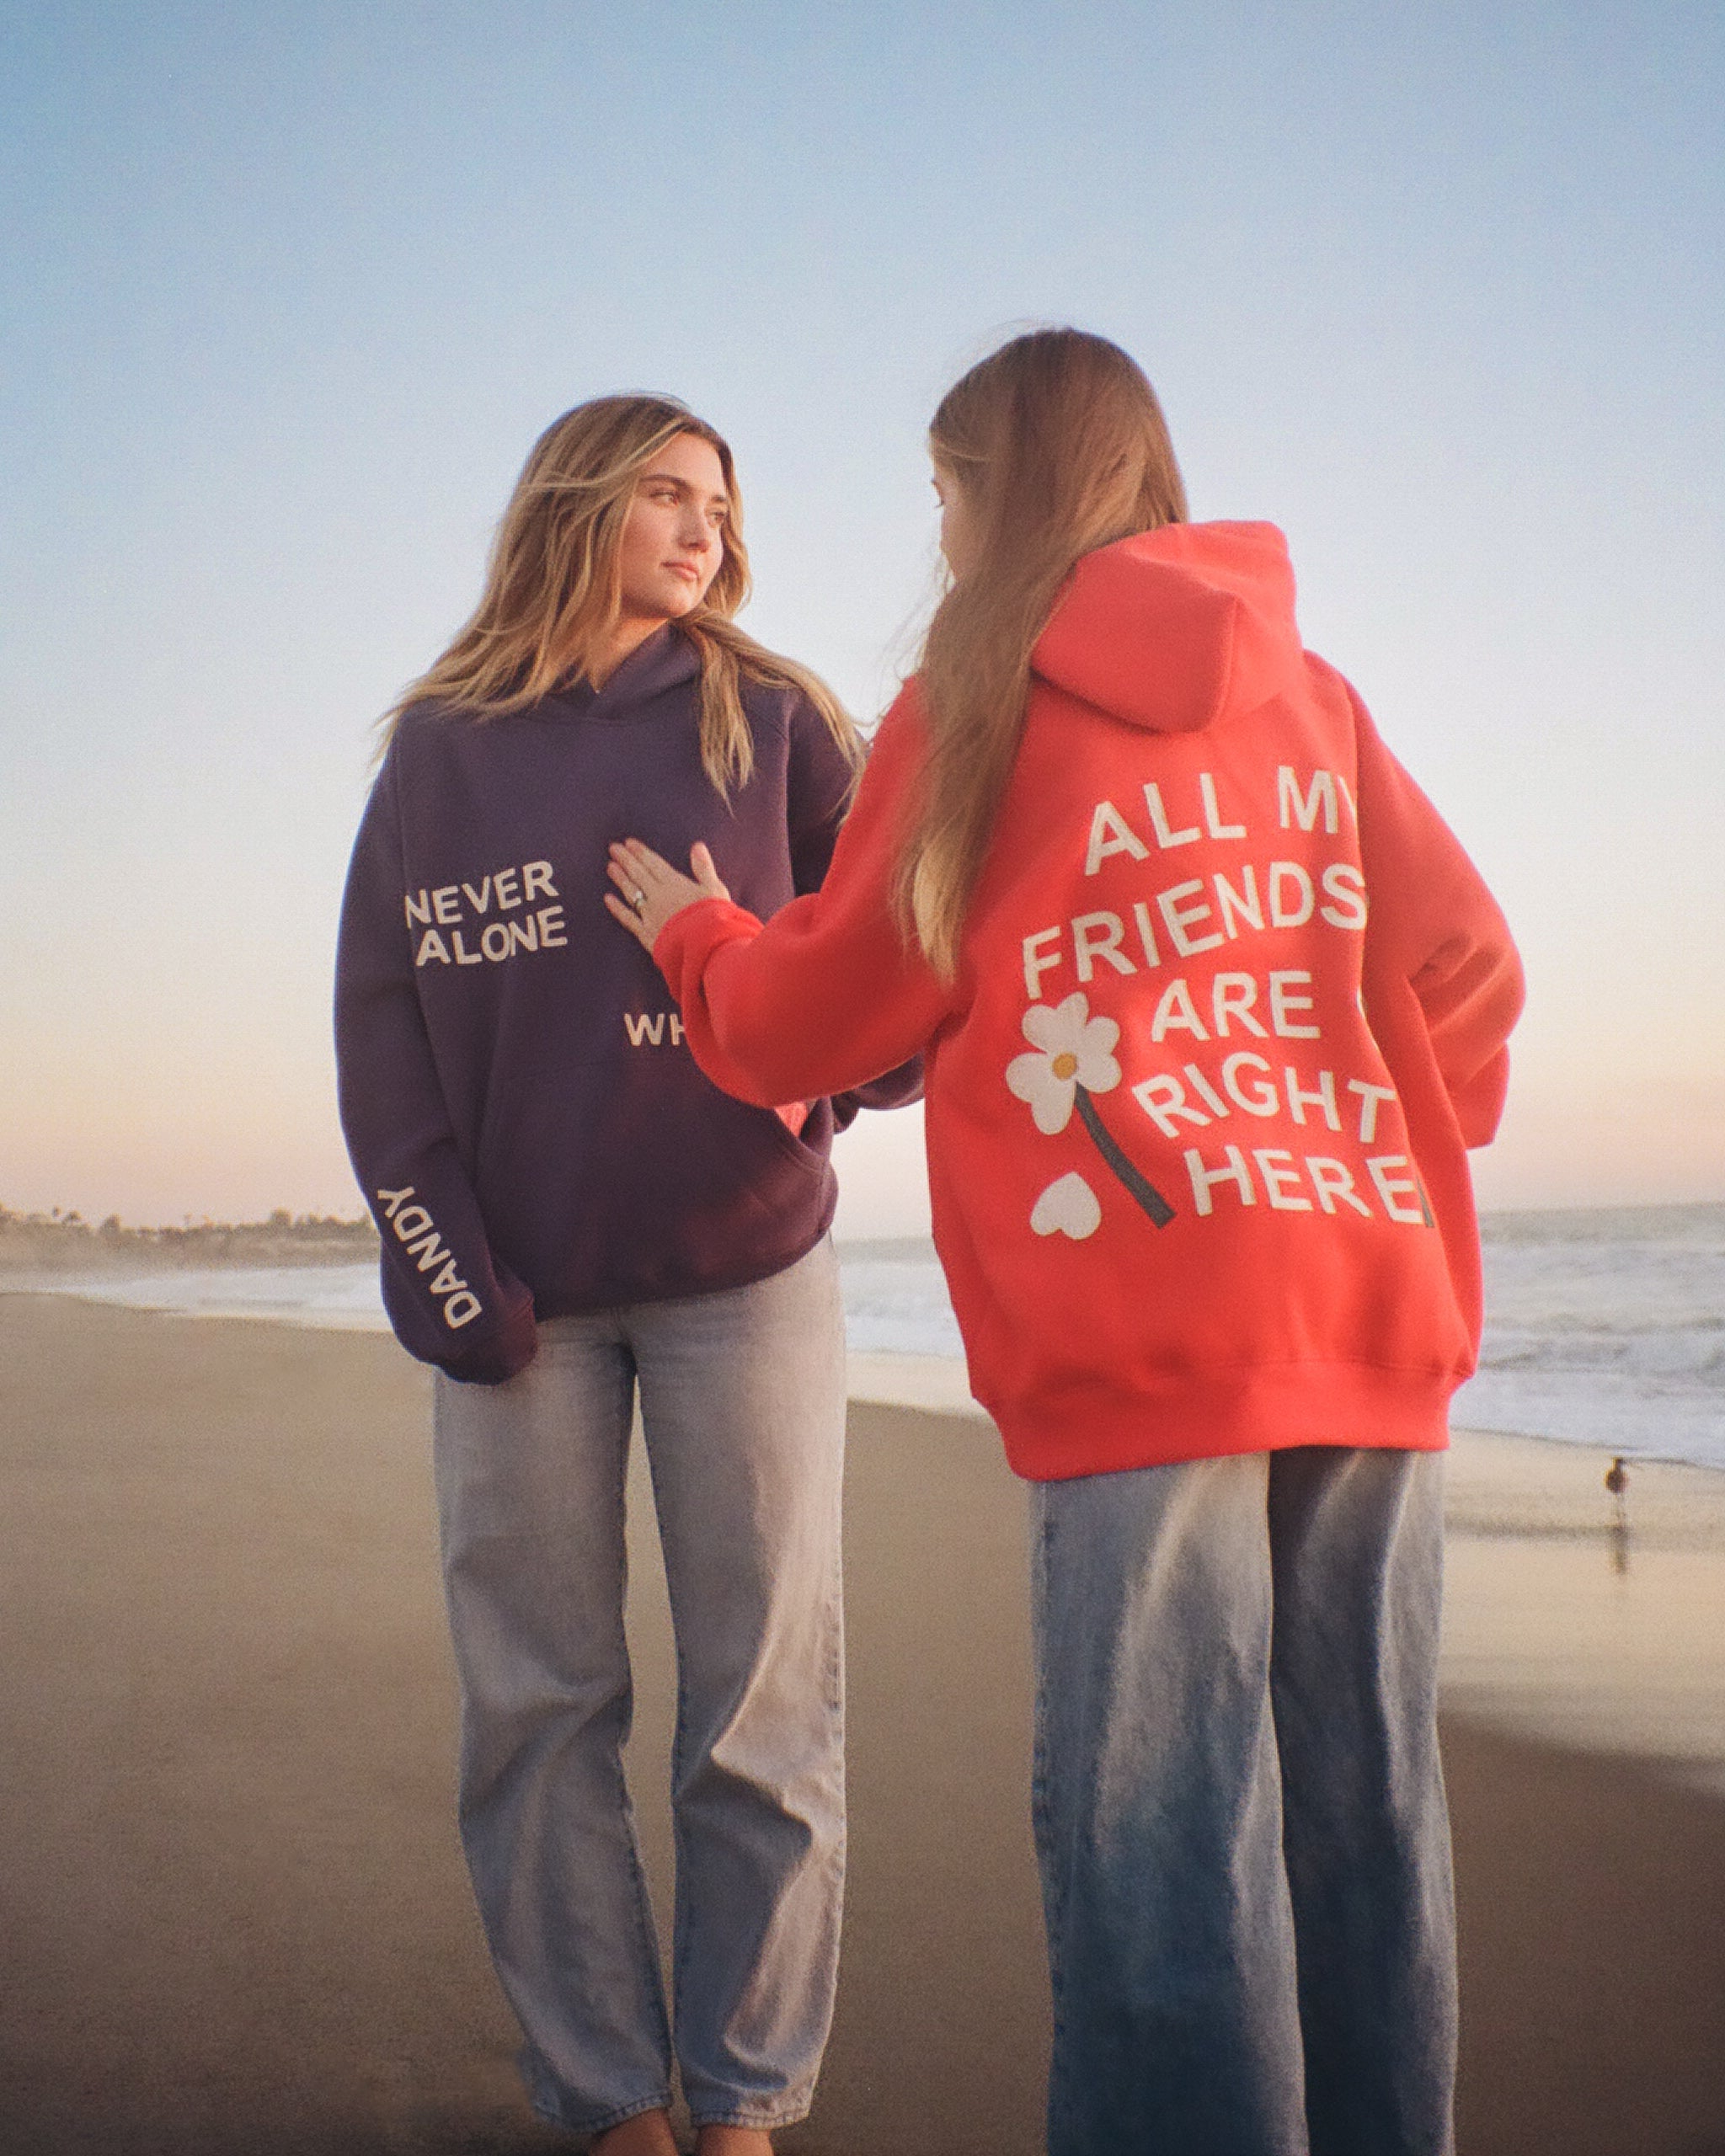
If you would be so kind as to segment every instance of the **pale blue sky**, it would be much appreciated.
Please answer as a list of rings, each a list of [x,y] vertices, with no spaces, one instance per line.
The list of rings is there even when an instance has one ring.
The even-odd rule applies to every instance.
[[[489,532],[531,438],[569,403],[619,387],[674,389],[725,430],[739,453],[759,590],[749,625],[825,670],[864,717],[884,702],[932,568],[922,429],[947,382],[1005,329],[1069,319],[1127,344],[1162,391],[1198,515],[1269,516],[1290,535],[1307,641],[1348,671],[1504,899],[1534,980],[1510,1122],[1480,1182],[1493,1203],[1725,1196],[1725,741],[1722,741],[1725,27],[1713,6],[1157,8],[425,5],[10,5],[0,8],[5,376],[0,400],[5,789],[0,1202],[153,1218],[357,1205],[333,1123],[326,1012],[333,920],[376,714],[468,610]],[[887,1226],[915,1211],[906,1130],[860,1139],[895,1204],[852,1209],[853,1226]]]

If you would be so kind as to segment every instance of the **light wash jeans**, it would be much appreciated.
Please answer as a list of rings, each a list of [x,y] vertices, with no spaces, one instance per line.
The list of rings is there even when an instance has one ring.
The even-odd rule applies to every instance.
[[[1033,1486],[1033,1595],[1038,1672],[1034,1807],[1056,2025],[1048,2103],[1049,2156],[1447,2156],[1450,2138],[1455,2016],[1450,1841],[1435,1732],[1435,1679],[1441,1584],[1442,1454],[1304,1447]]]
[[[833,2010],[844,1853],[841,1502],[845,1407],[843,1326],[836,1257],[826,1241],[777,1276],[734,1290],[543,1322],[536,1361],[505,1386],[435,1385],[435,1457],[446,1590],[462,1694],[460,1826],[479,1909],[499,1979],[524,2031],[523,2073],[537,2109],[559,2124],[591,2134],[670,2100],[672,2041],[620,1753],[632,1723],[631,1676],[623,1629],[625,1473],[637,1383],[678,1647],[678,1709],[670,1790],[677,1858],[673,1961],[675,2052],[694,2120],[772,2128],[805,2116]]]

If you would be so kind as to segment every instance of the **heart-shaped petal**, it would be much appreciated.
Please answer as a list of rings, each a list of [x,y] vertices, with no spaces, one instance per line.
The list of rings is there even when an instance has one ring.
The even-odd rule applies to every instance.
[[[1056,1134],[1065,1129],[1072,1114],[1076,1088],[1071,1075],[1063,1079],[1055,1076],[1049,1055],[1033,1052],[1016,1057],[1007,1067],[1005,1077],[1010,1091],[1030,1106],[1037,1128],[1044,1134]]]
[[[1083,1177],[1071,1171],[1048,1187],[1037,1199],[1031,1215],[1031,1225],[1039,1236],[1060,1233],[1075,1241],[1085,1239],[1096,1231],[1102,1219],[1099,1202]]]

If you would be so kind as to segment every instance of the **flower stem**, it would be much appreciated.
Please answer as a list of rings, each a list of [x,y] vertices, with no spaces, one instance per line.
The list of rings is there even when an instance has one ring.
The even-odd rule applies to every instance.
[[[1126,1156],[1103,1126],[1088,1091],[1081,1084],[1075,1086],[1076,1103],[1081,1119],[1111,1171],[1159,1229],[1175,1219],[1175,1209]]]

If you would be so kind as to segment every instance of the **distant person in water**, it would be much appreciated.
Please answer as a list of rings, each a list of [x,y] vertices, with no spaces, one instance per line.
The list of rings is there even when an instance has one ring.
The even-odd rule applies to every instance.
[[[399,706],[354,853],[341,926],[336,1001],[341,1109],[355,1166],[382,1235],[384,1298],[403,1345],[435,1366],[435,1445],[447,1600],[462,1692],[460,1826],[492,1956],[524,2033],[523,2071],[536,2108],[611,2156],[670,2156],[672,2056],[706,2156],[749,2156],[808,2110],[832,2010],[844,1848],[839,1502],[846,1394],[829,1146],[860,1096],[745,1106],[701,1074],[651,963],[602,919],[603,841],[623,824],[702,842],[761,915],[820,884],[862,759],[850,720],[813,675],[756,645],[731,621],[749,585],[734,460],[719,435],[673,399],[621,395],[565,414],[534,446],[505,515],[475,616]],[[623,1631],[625,1472],[638,1401],[678,1642],[679,1706],[671,1796],[677,1852],[674,2023],[668,2014],[620,1756],[631,1722],[631,1676]],[[921,1090],[914,1063],[867,1094],[889,1105]]]
[[[1015,339],[963,377],[937,409],[930,440],[951,581],[913,678],[888,717],[825,886],[761,926],[697,850],[691,881],[637,839],[612,850],[611,912],[655,955],[703,1069],[759,1102],[859,1083],[925,1049],[934,1227],[979,1397],[1031,1487],[1037,1699],[1034,1810],[1055,2005],[1048,2143],[1057,2156],[1441,2156],[1450,2148],[1455,2014],[1450,1857],[1434,1717],[1447,1400],[1473,1364],[1481,1315],[1478,1244],[1465,1149],[1491,1139],[1501,1109],[1521,975],[1503,918],[1461,847],[1382,743],[1350,686],[1300,645],[1285,544],[1268,524],[1192,522],[1157,399],[1132,360],[1105,339],[1059,329]],[[680,833],[634,825],[681,861]]]

